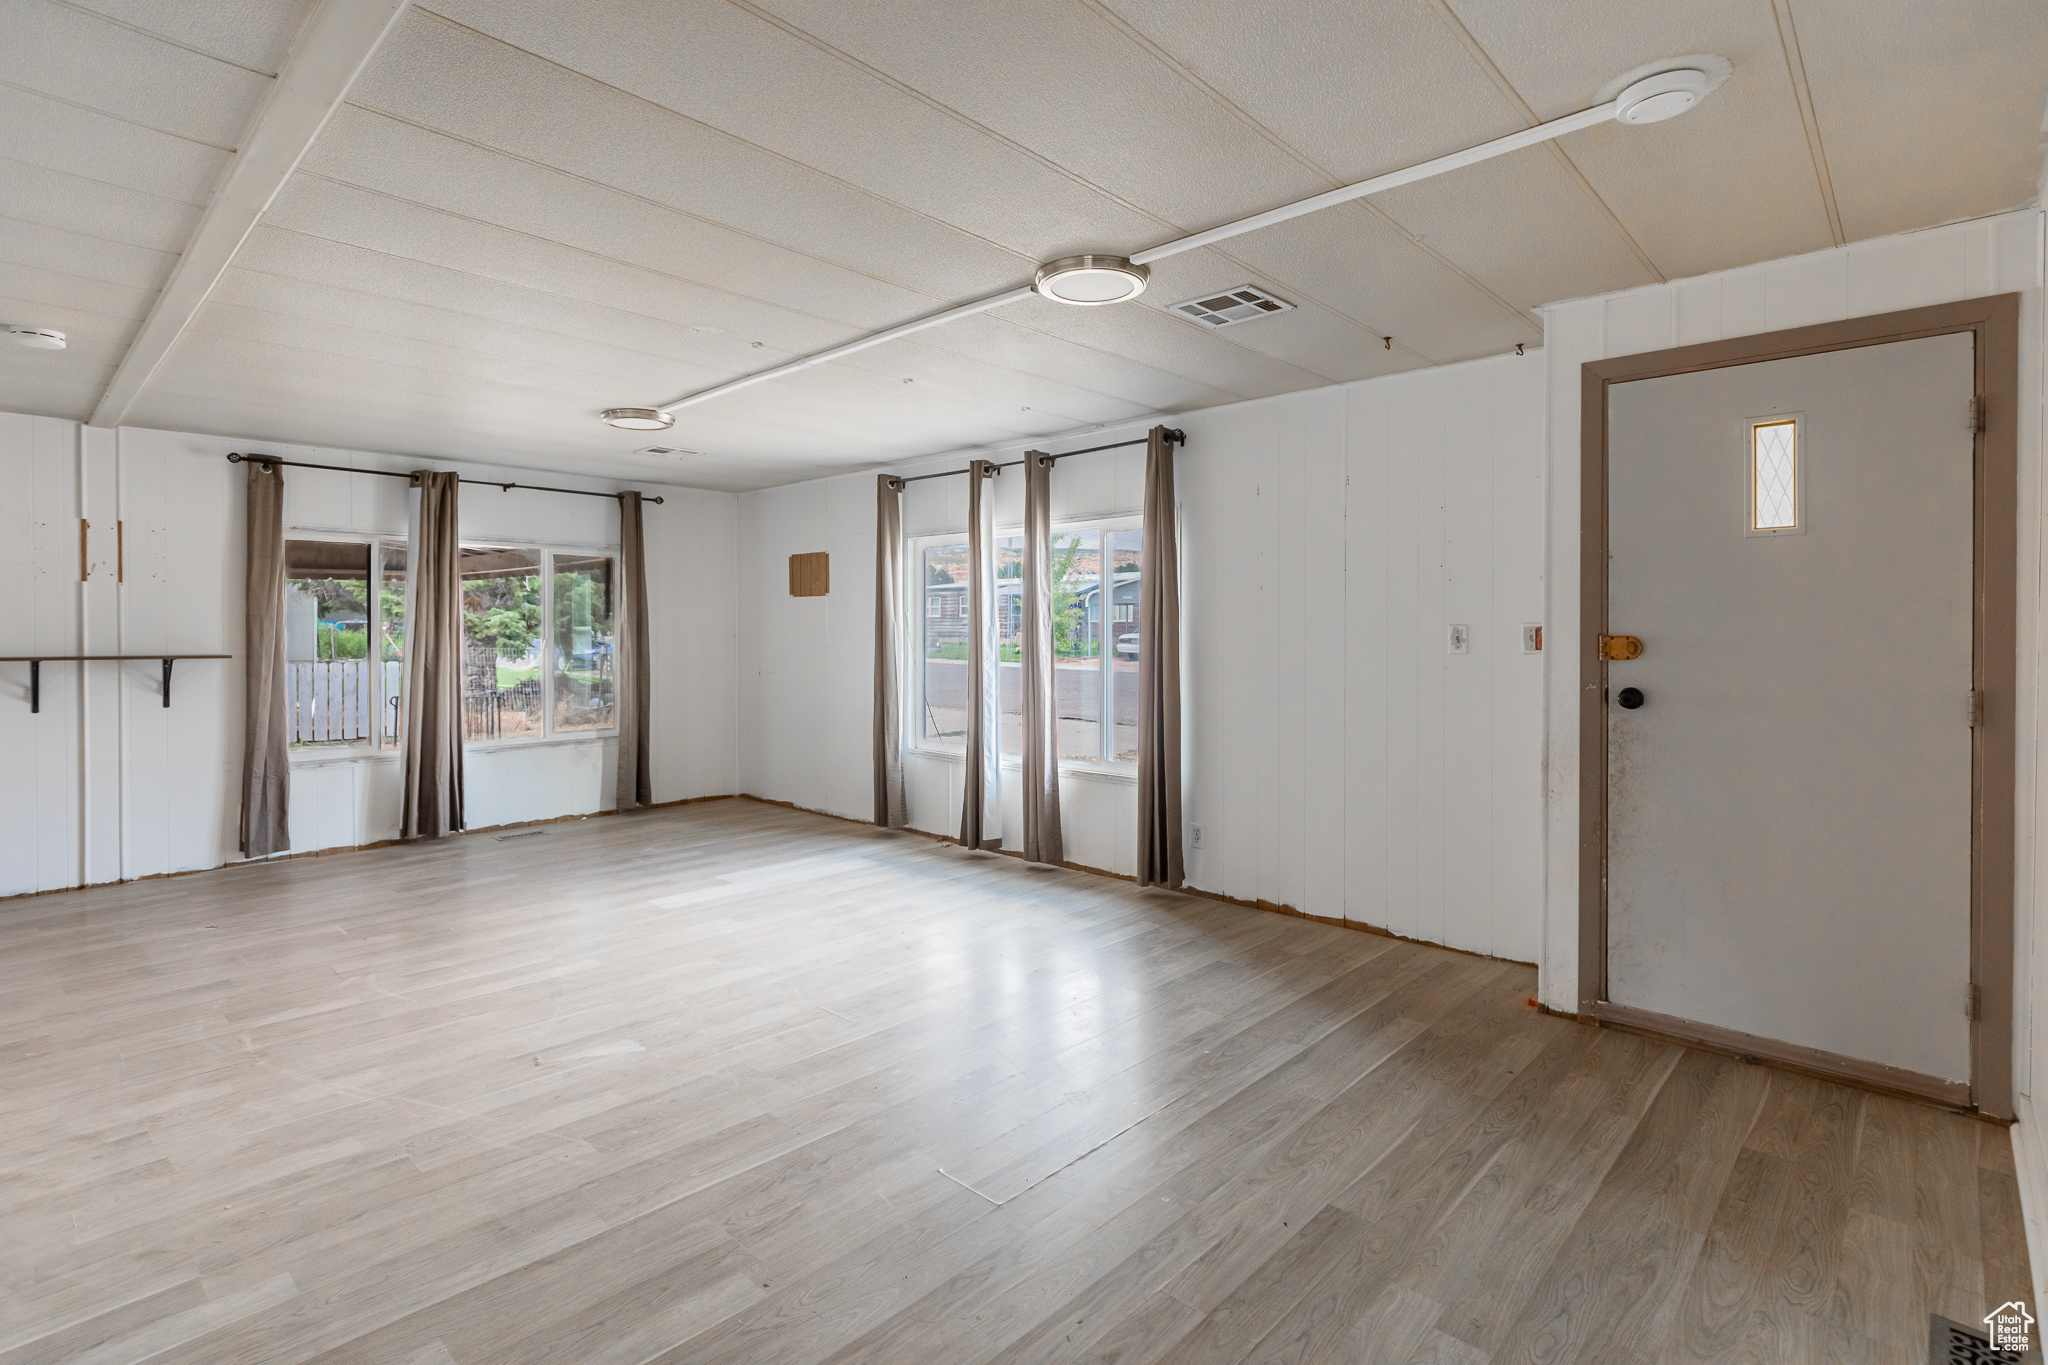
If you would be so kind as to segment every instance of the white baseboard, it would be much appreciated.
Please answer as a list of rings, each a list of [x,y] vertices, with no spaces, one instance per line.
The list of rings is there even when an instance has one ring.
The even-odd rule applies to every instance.
[[[2048,1252],[2048,1140],[2030,1095],[2015,1094],[2016,1121],[2010,1131],[2037,1315],[2048,1296]]]

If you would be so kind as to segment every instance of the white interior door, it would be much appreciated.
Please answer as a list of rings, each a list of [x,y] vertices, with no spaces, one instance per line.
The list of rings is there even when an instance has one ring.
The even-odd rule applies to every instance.
[[[1971,735],[1973,540],[1973,336],[1962,333],[1610,385],[1608,631],[1642,639],[1641,657],[1608,665],[1607,997],[1614,1002],[1954,1081],[1970,1079]],[[1623,687],[1642,693],[1635,710],[1619,705]]]

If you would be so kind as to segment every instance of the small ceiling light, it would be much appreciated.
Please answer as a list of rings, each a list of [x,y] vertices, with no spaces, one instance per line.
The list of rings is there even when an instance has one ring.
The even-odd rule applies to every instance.
[[[1617,96],[1616,119],[1624,124],[1641,125],[1663,121],[1689,111],[1704,99],[1714,83],[1706,71],[1688,68],[1660,72],[1636,81]]]
[[[602,421],[616,428],[638,431],[662,430],[671,426],[674,420],[670,414],[654,408],[630,407],[606,409],[602,414]]]
[[[1080,306],[1099,306],[1133,299],[1145,289],[1150,270],[1119,256],[1081,255],[1056,260],[1041,266],[1036,275],[1033,288],[1042,296],[1057,302]]]
[[[22,326],[9,326],[8,336],[17,344],[34,349],[61,350],[67,347],[67,338],[64,332],[50,329]]]

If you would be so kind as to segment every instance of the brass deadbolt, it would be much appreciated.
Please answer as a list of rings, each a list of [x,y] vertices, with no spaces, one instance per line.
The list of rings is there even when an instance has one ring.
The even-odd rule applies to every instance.
[[[1636,659],[1644,653],[1644,646],[1641,638],[1629,635],[1603,635],[1598,637],[1599,657],[1609,661],[1624,661]]]

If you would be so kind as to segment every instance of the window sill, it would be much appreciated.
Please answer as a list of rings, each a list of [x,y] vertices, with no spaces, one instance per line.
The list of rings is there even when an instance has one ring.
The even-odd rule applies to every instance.
[[[365,746],[352,748],[288,750],[288,762],[291,767],[313,767],[362,762],[396,762],[402,757],[401,750],[373,748]]]
[[[1061,777],[1074,777],[1135,786],[1137,774],[1135,765],[1105,765],[1062,760],[1058,766]],[[904,751],[906,756],[926,758],[964,766],[965,752],[912,746]],[[1011,772],[1021,771],[1021,759],[1015,755],[1003,755],[1001,761],[1002,770]]]
[[[464,751],[494,753],[533,748],[542,748],[616,741],[618,735],[616,729],[541,737],[520,737],[481,741],[465,741],[462,747]]]

